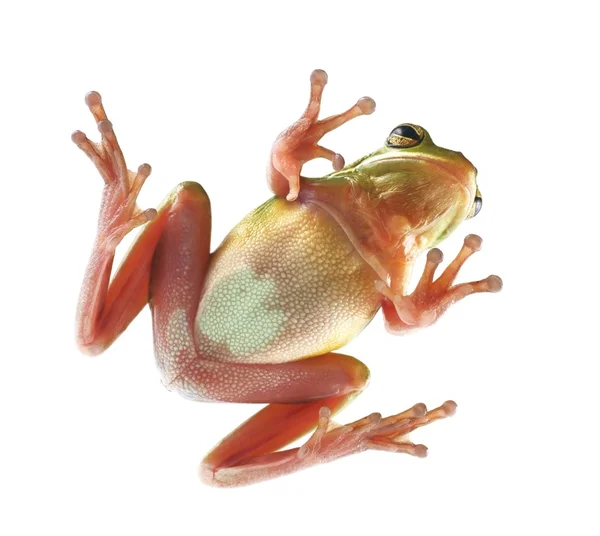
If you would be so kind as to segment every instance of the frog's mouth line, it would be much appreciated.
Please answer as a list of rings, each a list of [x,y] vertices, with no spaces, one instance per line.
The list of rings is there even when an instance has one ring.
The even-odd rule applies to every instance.
[[[449,175],[457,182],[461,184],[463,183],[459,175],[466,175],[469,173],[459,173],[455,166],[444,165],[439,159],[428,157],[424,157],[420,155],[403,154],[402,159],[407,160],[414,160],[434,165]],[[369,160],[369,163],[375,163],[394,162],[398,158],[390,157],[383,155],[380,157],[376,156]],[[475,176],[477,176],[477,169],[463,156],[465,163],[471,166],[471,168]],[[363,166],[364,162],[358,166]]]

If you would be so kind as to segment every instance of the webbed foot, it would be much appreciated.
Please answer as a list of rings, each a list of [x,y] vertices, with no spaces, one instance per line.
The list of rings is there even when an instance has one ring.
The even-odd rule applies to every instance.
[[[364,418],[341,427],[331,421],[331,413],[328,407],[321,408],[317,427],[310,438],[297,452],[298,458],[304,461],[315,463],[329,461],[333,459],[370,449],[405,453],[419,457],[425,457],[427,453],[427,446],[420,444],[415,444],[410,441],[408,434],[416,429],[454,414],[456,410],[456,403],[452,401],[447,401],[439,407],[429,411],[424,404],[420,403],[401,413],[384,418],[378,413],[374,413]]]
[[[438,278],[434,281],[434,276],[436,269],[443,260],[443,253],[437,247],[428,252],[424,271],[413,293],[407,296],[396,295],[385,282],[381,281],[376,282],[376,287],[379,292],[392,303],[398,318],[400,322],[389,321],[391,330],[398,331],[411,327],[425,327],[435,322],[448,308],[452,304],[471,294],[486,292],[499,292],[503,285],[501,278],[495,275],[491,275],[482,280],[454,285],[452,285],[460,269],[469,257],[481,248],[482,240],[478,235],[470,234],[465,238],[463,246],[459,253]]]
[[[129,171],[112,125],[108,119],[99,93],[92,91],[86,95],[85,101],[96,121],[101,137],[101,143],[92,142],[82,131],[75,131],[72,135],[72,141],[89,157],[104,180],[105,184],[99,221],[98,238],[98,245],[101,249],[114,250],[126,234],[135,228],[155,218],[157,214],[155,209],[141,210],[136,203],[138,195],[145,181],[152,171],[150,165],[142,164],[136,172]]]

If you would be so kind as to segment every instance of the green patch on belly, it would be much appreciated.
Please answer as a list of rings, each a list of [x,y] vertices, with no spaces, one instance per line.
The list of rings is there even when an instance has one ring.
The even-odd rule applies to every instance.
[[[259,276],[248,268],[243,268],[220,280],[203,301],[199,327],[201,333],[213,342],[227,345],[232,354],[241,356],[248,355],[266,348],[281,332],[285,319],[285,313],[277,308],[276,282],[265,276]]]

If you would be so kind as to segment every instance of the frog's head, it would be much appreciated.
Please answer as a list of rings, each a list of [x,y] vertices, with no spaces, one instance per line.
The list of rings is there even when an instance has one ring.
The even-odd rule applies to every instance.
[[[477,169],[460,153],[436,146],[426,130],[417,125],[405,123],[398,126],[391,131],[383,147],[333,175],[343,176],[350,182],[355,214],[360,219],[368,220],[382,238],[376,248],[381,250],[398,251],[408,259],[412,259],[422,251],[431,248],[442,240],[464,220],[476,215],[482,207],[482,199],[476,184]]]

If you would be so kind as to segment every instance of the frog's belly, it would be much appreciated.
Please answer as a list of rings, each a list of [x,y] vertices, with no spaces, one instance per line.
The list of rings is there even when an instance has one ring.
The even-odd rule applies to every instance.
[[[343,346],[366,326],[378,309],[380,301],[374,287],[375,273],[356,251],[338,224],[320,208],[273,199],[246,217],[232,232],[212,258],[195,323],[195,334],[200,353],[204,358],[222,361],[269,363],[290,361],[327,352]]]

